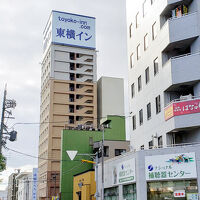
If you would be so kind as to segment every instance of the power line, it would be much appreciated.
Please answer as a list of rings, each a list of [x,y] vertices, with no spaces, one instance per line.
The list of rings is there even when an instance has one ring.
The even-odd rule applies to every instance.
[[[25,156],[30,157],[37,159],[51,161],[57,161],[70,162],[71,160],[63,160],[59,159],[47,158],[40,157],[28,154],[27,153],[21,152],[17,150],[16,150],[6,147],[6,150],[14,152]],[[72,160],[77,162],[82,161],[80,160]]]
[[[34,125],[49,124],[64,123],[66,123],[71,122],[69,121],[54,121],[56,122],[50,121],[52,122],[18,122],[12,125],[9,129],[13,129],[16,125]],[[112,115],[115,116],[127,119],[128,118],[133,116],[124,116]],[[96,120],[101,119],[107,119],[107,117],[102,117],[98,118],[91,118],[94,119],[98,119]],[[89,120],[82,120],[84,122]]]

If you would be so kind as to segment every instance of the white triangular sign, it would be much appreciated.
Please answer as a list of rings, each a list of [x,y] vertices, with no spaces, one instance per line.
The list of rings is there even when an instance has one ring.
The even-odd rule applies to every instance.
[[[77,155],[78,151],[75,151],[69,150],[67,151],[66,151],[68,155],[71,160],[74,160],[75,156]]]

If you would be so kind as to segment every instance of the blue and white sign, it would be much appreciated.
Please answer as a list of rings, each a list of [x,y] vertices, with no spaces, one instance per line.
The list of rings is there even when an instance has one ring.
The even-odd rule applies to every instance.
[[[73,14],[56,11],[52,11],[52,15],[49,21],[51,21],[51,22],[47,24],[46,31],[46,37],[47,41],[52,40],[51,42],[55,44],[69,45],[71,46],[82,47],[91,49],[95,49],[95,18],[91,17]],[[48,25],[50,26],[52,27],[48,27]]]
[[[37,187],[38,183],[37,185],[38,181],[38,169],[37,168],[33,168],[33,178],[32,193],[32,200],[37,200]]]

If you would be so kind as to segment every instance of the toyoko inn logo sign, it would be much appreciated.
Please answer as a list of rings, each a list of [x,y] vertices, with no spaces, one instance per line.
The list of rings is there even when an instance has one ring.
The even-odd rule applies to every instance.
[[[67,45],[81,47],[92,49],[95,49],[95,18],[91,17],[62,12],[56,11],[52,11],[52,13],[44,32],[44,51],[51,42],[57,44]]]
[[[145,160],[146,180],[153,180],[172,179],[178,179],[193,178],[197,178],[196,167],[195,152],[190,152],[192,153],[187,153],[171,154],[165,155],[147,156],[146,155]]]

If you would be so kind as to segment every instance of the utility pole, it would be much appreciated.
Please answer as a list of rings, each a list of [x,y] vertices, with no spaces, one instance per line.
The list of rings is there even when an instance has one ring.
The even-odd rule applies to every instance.
[[[6,100],[7,90],[6,85],[5,87],[3,101],[2,113],[1,122],[0,137],[0,154],[2,154],[2,142],[4,141],[2,141],[4,126],[5,112],[6,107],[5,109]]]
[[[4,121],[5,121],[5,118],[9,119],[13,119],[15,118],[9,116],[12,116],[12,112],[11,109],[14,109],[16,106],[16,102],[15,100],[7,99],[7,86],[5,86],[3,100],[2,113],[1,117],[0,134],[0,155],[2,155],[2,146],[5,146],[6,142],[7,138],[8,139],[13,142],[14,141],[15,141],[17,136],[17,132],[15,131],[14,130],[9,132],[8,129],[8,128]],[[8,135],[6,136],[4,138],[4,135]]]
[[[101,149],[102,155],[102,200],[104,200],[104,128],[103,126],[102,135],[102,151]]]

